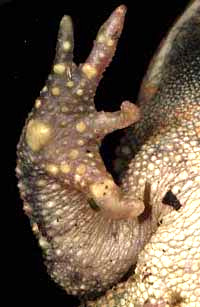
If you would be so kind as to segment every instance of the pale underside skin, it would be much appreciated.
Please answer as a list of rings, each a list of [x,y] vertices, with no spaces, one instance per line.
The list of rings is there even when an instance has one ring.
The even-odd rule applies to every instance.
[[[167,215],[163,218],[163,222],[156,233],[151,238],[150,242],[145,246],[144,250],[140,253],[135,274],[127,282],[120,284],[116,287],[108,291],[105,296],[94,303],[88,303],[87,306],[110,307],[118,306],[137,307],[145,306],[146,307],[165,307],[169,306],[186,307],[198,307],[200,303],[200,230],[199,224],[200,216],[200,201],[190,201],[183,209],[178,212],[173,212]],[[195,199],[199,197],[200,190],[198,190]]]
[[[122,29],[126,8],[122,6],[118,7],[100,29],[91,52],[85,63],[77,67],[73,62],[73,31],[70,17],[66,16],[62,19],[58,37],[58,42],[53,70],[25,125],[18,147],[18,159],[17,172],[21,196],[24,201],[24,210],[30,218],[33,230],[44,253],[45,262],[50,276],[69,293],[82,297],[84,306],[109,307],[187,307],[200,307],[200,59],[200,0],[194,0],[169,33],[152,62],[142,85],[138,100],[140,109],[128,101],[122,103],[121,110],[113,113],[96,111],[93,102],[96,88],[116,49],[117,41]],[[106,134],[116,129],[124,128],[133,124],[122,141],[116,162],[116,173],[120,170],[121,186],[117,185],[106,170],[99,153],[100,142]],[[136,268],[133,275],[126,282],[116,285],[126,272],[136,264]],[[95,301],[87,301],[87,297],[92,297],[109,289],[105,295]]]

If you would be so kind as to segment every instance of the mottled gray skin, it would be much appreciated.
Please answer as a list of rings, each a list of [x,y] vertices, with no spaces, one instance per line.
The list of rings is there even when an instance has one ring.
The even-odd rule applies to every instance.
[[[57,58],[66,63],[65,74],[61,72],[51,75],[47,84],[47,91],[42,93],[27,121],[18,146],[18,163],[17,170],[21,195],[25,203],[25,210],[30,217],[35,232],[44,251],[46,265],[51,276],[69,293],[90,296],[101,292],[117,282],[129,268],[137,263],[134,277],[110,291],[102,298],[95,302],[88,303],[88,306],[155,306],[197,306],[200,298],[200,199],[200,18],[200,2],[195,0],[171,30],[152,62],[143,83],[139,97],[141,120],[128,130],[120,148],[116,162],[116,171],[123,173],[120,191],[105,169],[98,153],[98,141],[107,133],[116,128],[125,127],[138,119],[137,108],[124,103],[120,114],[97,113],[92,105],[92,101],[97,84],[114,51],[112,41],[117,27],[119,35],[122,25],[123,7],[118,8],[111,19],[103,27],[107,32],[103,39],[98,34],[96,44],[86,63],[90,65],[89,72],[83,69],[84,65],[77,69],[70,59],[64,60],[58,44]],[[107,54],[101,64],[99,53]],[[66,88],[66,82],[71,81],[72,74],[73,85]],[[55,87],[59,88],[59,93],[51,91]],[[130,117],[131,111],[137,115]],[[127,168],[127,162],[132,160]],[[78,91],[81,85],[82,92]]]

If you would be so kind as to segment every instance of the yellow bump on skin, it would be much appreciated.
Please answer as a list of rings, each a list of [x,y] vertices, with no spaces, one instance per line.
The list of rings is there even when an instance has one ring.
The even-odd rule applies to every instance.
[[[39,232],[38,225],[35,223],[33,223],[32,228],[32,230],[34,234],[38,234]]]
[[[76,130],[81,133],[85,131],[86,130],[86,126],[84,122],[80,121],[82,122],[79,122],[76,126]]]
[[[37,99],[36,99],[35,103],[35,107],[38,108],[41,106],[41,100]]]
[[[51,127],[45,123],[37,119],[33,120],[34,119],[30,120],[27,126],[26,135],[26,139],[27,143],[32,150],[34,151],[38,151],[45,145],[46,145],[50,138],[51,134]]]
[[[77,167],[76,171],[79,175],[83,175],[84,174],[86,170],[86,166],[83,164],[81,164]]]
[[[53,71],[57,74],[63,74],[65,71],[65,65],[60,63],[61,64],[55,64],[53,68]]]
[[[60,88],[58,87],[53,87],[51,91],[54,96],[59,96],[60,94]]]
[[[77,141],[77,144],[81,146],[83,146],[85,144],[83,140],[82,141],[81,139]]]
[[[97,40],[98,43],[107,43],[105,44],[109,47],[112,47],[113,46],[115,41],[109,37],[107,37],[103,34],[102,33],[98,35]]]
[[[82,69],[83,73],[87,76],[88,79],[91,79],[97,75],[97,71],[95,67],[91,65],[86,63],[86,64],[83,65]]]
[[[120,302],[121,306],[125,306],[126,302],[124,299],[120,299]]]
[[[80,182],[81,178],[80,175],[76,174],[75,174],[74,178],[75,182]]]
[[[105,42],[105,38],[106,39],[104,34],[100,33],[102,34],[99,34],[97,38],[97,42],[101,43]]]
[[[62,253],[63,252],[59,249],[56,249],[55,251],[57,256],[60,256]]]
[[[46,92],[48,90],[47,86],[44,86],[42,90],[42,92]]]
[[[38,187],[42,187],[46,185],[47,184],[46,180],[42,179],[39,179],[36,183]]]
[[[91,158],[95,157],[94,156],[94,154],[92,153],[87,153],[87,156]]]
[[[71,43],[69,41],[65,41],[64,43],[63,41],[63,50],[67,52],[71,49]]]
[[[112,46],[114,45],[114,40],[113,40],[110,38],[108,38],[106,42],[107,46],[111,47]]]
[[[76,159],[77,158],[79,154],[78,150],[74,149],[72,149],[69,154],[69,157],[72,159]]]
[[[58,169],[57,165],[53,164],[48,164],[46,165],[46,169],[50,174],[55,175],[57,175],[59,170]]]
[[[107,178],[104,182],[100,183],[95,183],[90,185],[90,190],[92,194],[95,198],[101,198],[105,192],[105,191],[109,191],[113,188],[114,184],[114,182],[112,180],[108,179]]]
[[[78,96],[82,96],[83,94],[83,89],[78,89],[76,93]]]
[[[143,178],[140,178],[138,182],[140,186],[141,185],[144,185],[145,181]]]
[[[47,249],[49,247],[49,243],[47,241],[44,237],[40,237],[39,242],[39,244],[42,248]]]
[[[69,80],[66,84],[67,87],[72,88],[74,86],[74,82],[70,80],[70,82]]]
[[[62,121],[60,124],[61,127],[66,127],[67,123],[66,121]]]
[[[70,172],[70,168],[69,164],[65,163],[63,164],[61,164],[60,167],[61,172],[66,174]]]
[[[66,106],[62,106],[61,109],[62,112],[65,113],[69,111],[68,107]]]

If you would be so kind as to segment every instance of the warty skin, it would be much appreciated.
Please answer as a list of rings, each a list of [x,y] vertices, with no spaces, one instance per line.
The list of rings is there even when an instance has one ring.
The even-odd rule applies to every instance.
[[[103,72],[113,56],[118,38],[121,32],[125,13],[124,5],[117,8],[100,30],[92,51],[85,63],[78,67],[72,62],[73,38],[71,19],[67,16],[62,19],[59,34],[55,62],[47,83],[28,118],[18,146],[17,174],[21,196],[24,201],[24,210],[29,215],[33,229],[44,252],[44,258],[49,274],[69,293],[85,297],[92,297],[117,283],[130,267],[137,263],[134,275],[126,282],[115,287],[95,302],[87,302],[86,306],[164,306],[198,306],[200,299],[200,139],[200,2],[196,0],[192,2],[163,42],[152,62],[142,85],[138,99],[140,110],[134,105],[128,102],[123,103],[120,111],[112,113],[96,112],[93,103],[96,88]],[[99,153],[100,142],[104,135],[114,130],[128,126],[139,121],[129,128],[118,152],[115,168],[121,179],[120,188],[115,184],[110,174],[107,173]]]

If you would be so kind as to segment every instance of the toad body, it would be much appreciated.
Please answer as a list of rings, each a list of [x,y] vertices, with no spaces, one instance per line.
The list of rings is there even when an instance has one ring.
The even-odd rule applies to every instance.
[[[152,61],[142,84],[137,106],[128,101],[123,101],[120,112],[97,112],[93,102],[96,89],[104,71],[112,59],[123,25],[126,8],[122,5],[117,8],[99,30],[92,51],[84,63],[77,66],[73,61],[73,29],[70,17],[65,15],[61,21],[54,64],[45,86],[36,100],[34,107],[27,119],[17,149],[18,158],[16,171],[18,176],[20,193],[24,203],[24,210],[30,219],[33,231],[36,235],[43,251],[46,267],[52,278],[70,294],[77,295],[84,299],[93,299],[115,285],[96,301],[87,301],[85,306],[125,306],[129,307],[148,306],[200,306],[200,0],[191,3],[163,41]],[[115,170],[119,178],[117,184],[106,170],[99,151],[101,141],[107,133],[128,127],[117,151]],[[131,267],[132,275],[127,281],[116,285]]]

